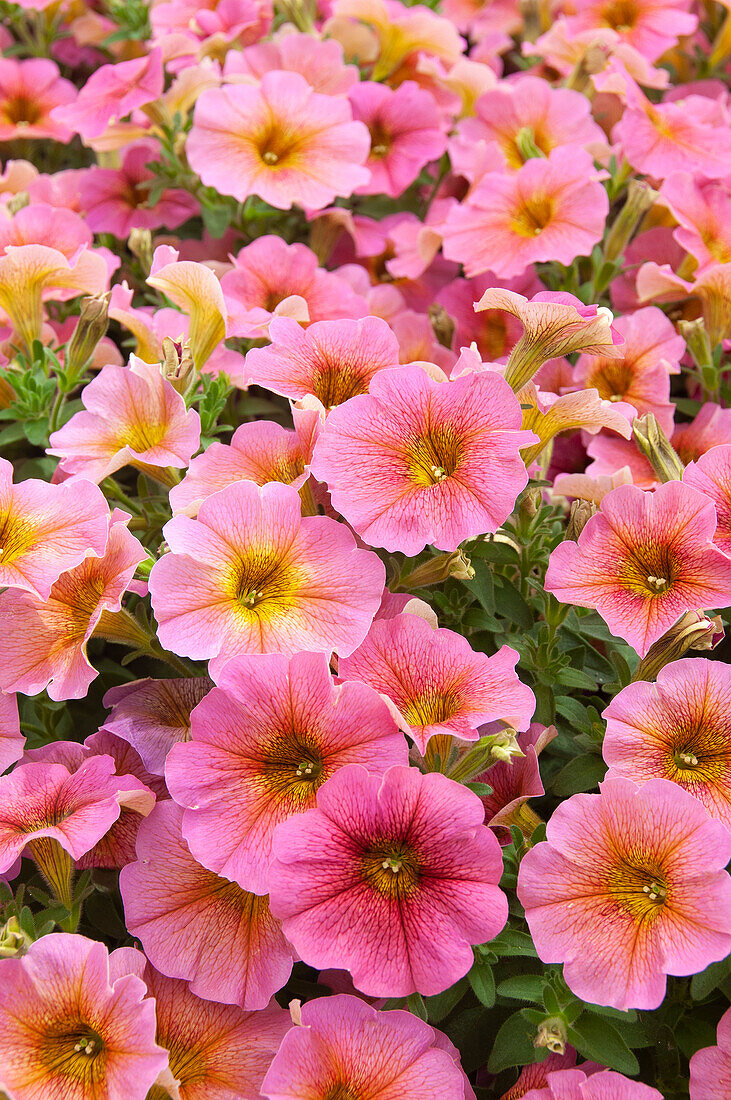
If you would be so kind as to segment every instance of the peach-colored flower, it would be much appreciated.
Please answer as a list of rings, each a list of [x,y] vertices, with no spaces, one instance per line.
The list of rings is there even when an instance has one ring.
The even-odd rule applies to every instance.
[[[76,98],[76,89],[71,82],[62,78],[55,62],[45,58],[32,58],[23,60],[3,56],[0,60],[0,142],[21,138],[53,139],[66,142],[72,135],[67,126],[53,118],[52,111],[58,106],[67,104]]]

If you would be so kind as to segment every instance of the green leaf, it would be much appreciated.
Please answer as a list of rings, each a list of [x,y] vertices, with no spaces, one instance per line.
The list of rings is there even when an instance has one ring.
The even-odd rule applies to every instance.
[[[499,590],[496,584],[496,604],[498,612],[523,629],[528,630],[533,626],[534,614],[526,601],[514,586],[504,578],[499,578],[500,585]]]
[[[526,974],[513,977],[500,982],[497,988],[497,993],[501,996],[541,1004],[545,980],[543,975]]]
[[[26,437],[31,444],[38,447],[44,447],[48,445],[49,422],[47,416],[41,419],[34,421],[25,421],[24,429]]]
[[[568,1038],[571,1043],[586,1059],[596,1061],[620,1073],[630,1076],[636,1075],[639,1071],[639,1063],[619,1033],[607,1019],[585,1012],[572,1028],[568,1029]]]
[[[501,565],[517,565],[519,561],[519,556],[514,547],[507,543],[489,540],[481,540],[475,546],[470,548],[471,559],[475,557]]]
[[[427,1021],[428,1017],[427,1009],[423,997],[417,992],[410,995],[407,999],[407,1006],[409,1011],[423,1021]]]
[[[464,784],[464,785],[480,797],[489,797],[493,792],[493,788],[488,784],[480,782],[472,782]]]
[[[555,704],[557,712],[569,722],[574,727],[582,732],[592,733],[592,724],[588,716],[586,708],[580,701],[573,697],[564,695],[556,696]]]
[[[559,670],[555,677],[555,681],[561,685],[582,690],[596,691],[598,686],[596,680],[577,669],[568,666]]]
[[[426,1006],[429,1022],[438,1023],[445,1019],[461,1001],[469,986],[469,980],[465,977],[444,992],[435,996],[423,998]]]
[[[565,796],[594,789],[603,778],[607,770],[607,766],[600,756],[593,753],[588,753],[579,756],[564,766],[555,778],[552,785],[553,792],[558,795]]]
[[[690,985],[691,998],[696,1001],[702,1000],[723,982],[731,970],[731,957],[721,961],[713,963],[703,971],[693,976]]]
[[[502,957],[517,956],[531,957],[536,958],[537,954],[531,937],[526,933],[512,929],[506,929],[493,940],[482,946]]]
[[[472,564],[476,575],[470,580],[464,582],[466,588],[474,594],[484,610],[490,615],[495,611],[494,584],[492,571],[488,565],[476,559]]]
[[[477,998],[485,1007],[490,1008],[495,1004],[495,982],[492,968],[482,963],[476,963],[469,972],[468,977],[470,985]]]
[[[509,1067],[531,1064],[536,1060],[536,1054],[532,1039],[532,1033],[520,1009],[506,1019],[497,1033],[488,1062],[488,1072],[496,1074]]]

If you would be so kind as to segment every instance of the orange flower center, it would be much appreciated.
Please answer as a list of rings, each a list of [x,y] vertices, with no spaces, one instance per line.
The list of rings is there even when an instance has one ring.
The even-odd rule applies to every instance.
[[[125,424],[120,431],[118,439],[119,446],[128,446],[135,451],[142,454],[160,444],[165,437],[167,429],[167,425],[161,422],[153,423],[146,421],[140,416],[136,421]]]
[[[634,548],[621,566],[620,573],[622,583],[627,590],[644,597],[657,598],[664,596],[673,586],[680,576],[680,569],[678,561],[669,547],[657,544],[649,544],[643,547]]]
[[[325,361],[318,368],[312,380],[313,392],[327,409],[334,407],[355,396],[367,393],[369,384],[368,377],[360,373],[346,362],[334,363]]]
[[[599,360],[590,374],[586,384],[587,388],[595,388],[598,392],[600,397],[605,400],[616,401],[622,400],[630,390],[634,381],[634,373],[631,365],[625,361],[605,360]]]
[[[636,0],[612,0],[604,8],[602,14],[603,20],[607,26],[619,32],[631,30],[636,25],[640,12]]]
[[[361,1100],[361,1093],[353,1088],[349,1084],[342,1082],[337,1082],[328,1088],[324,1095],[323,1100]]]
[[[264,785],[273,793],[284,795],[297,802],[312,803],[314,794],[327,777],[324,768],[323,753],[316,739],[310,733],[292,730],[282,734],[273,739],[264,747],[261,777]]]
[[[513,232],[522,237],[530,238],[539,236],[552,220],[554,209],[552,200],[547,195],[536,195],[523,201],[523,205],[518,208],[513,215],[510,225]]]
[[[486,360],[494,362],[506,354],[508,349],[508,335],[504,312],[496,310],[488,310],[481,314],[482,324],[478,342]]]
[[[407,900],[417,892],[419,883],[419,868],[415,853],[401,841],[383,841],[374,845],[364,853],[361,859],[361,870],[364,881],[378,893],[394,901]]]
[[[0,565],[8,565],[29,550],[33,548],[36,542],[37,528],[28,521],[12,514],[9,510],[4,515],[0,515]]]
[[[412,481],[417,485],[424,488],[441,483],[454,474],[459,464],[461,453],[461,442],[455,430],[449,425],[434,429],[426,435],[413,440],[407,444],[406,455],[406,463]]]
[[[18,95],[7,100],[2,107],[2,113],[8,123],[20,127],[33,125],[39,121],[42,116],[42,111],[34,101],[22,95]]]
[[[728,729],[715,729],[701,726],[689,727],[679,727],[668,732],[666,744],[665,778],[691,789],[696,786],[719,783],[731,768],[731,740]]]
[[[638,921],[652,921],[660,915],[667,901],[669,888],[666,876],[660,868],[644,863],[622,862],[610,871],[607,884],[609,895],[620,907]]]
[[[371,138],[371,142],[370,157],[374,159],[382,159],[387,156],[390,150],[392,141],[391,134],[386,131],[377,121],[373,121],[369,127]]]
[[[82,1020],[51,1024],[51,1029],[40,1039],[39,1050],[40,1061],[51,1077],[62,1077],[78,1082],[86,1089],[101,1085],[105,1079],[107,1058],[104,1041],[98,1032]]]
[[[258,151],[262,162],[266,167],[274,170],[286,167],[294,159],[300,144],[300,138],[296,133],[283,131],[274,126],[269,130],[261,135],[257,142]]]
[[[297,591],[301,577],[299,572],[282,561],[281,554],[272,550],[254,548],[247,554],[242,554],[229,571],[227,589],[239,613],[246,616],[253,614],[257,616],[282,609],[282,603],[292,597]]]
[[[402,712],[410,726],[429,726],[438,724],[446,721],[457,713],[459,709],[459,701],[456,695],[445,691],[428,693],[413,698],[402,708]]]

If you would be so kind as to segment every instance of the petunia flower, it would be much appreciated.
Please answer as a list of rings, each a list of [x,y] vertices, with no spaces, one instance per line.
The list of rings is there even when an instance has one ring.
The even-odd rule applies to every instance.
[[[89,661],[86,652],[87,641],[105,616],[104,625],[114,623],[113,615],[119,612],[123,595],[132,579],[137,566],[147,556],[144,548],[126,528],[127,517],[120,519],[107,514],[108,542],[101,556],[88,556],[78,565],[59,576],[45,599],[34,593],[9,589],[0,594],[0,620],[13,626],[0,632],[0,689],[33,695],[46,688],[52,699],[80,698],[86,695],[89,685],[98,674]],[[58,488],[68,488],[71,496],[88,482],[66,482]]]
[[[51,117],[57,123],[80,135],[86,143],[100,136],[110,124],[128,116],[131,112],[157,99],[163,91],[164,81],[161,50],[153,48],[149,54],[115,64],[103,65],[95,70],[86,81],[72,104],[54,108]]]
[[[199,174],[204,184],[242,202],[254,194],[276,208],[286,210],[295,205],[312,209],[323,209],[338,196],[350,196],[358,186],[367,182],[370,174],[363,164],[368,154],[369,135],[362,122],[353,121],[348,101],[342,96],[324,96],[314,91],[304,78],[295,72],[267,72],[258,85],[234,84],[204,92],[196,103],[193,125],[185,146],[191,167]]]
[[[41,138],[67,142],[71,136],[71,131],[52,116],[54,108],[68,104],[76,98],[77,90],[71,82],[61,77],[59,69],[55,62],[46,58],[31,58],[23,60],[3,56],[0,60],[0,141],[4,142],[20,138]]]
[[[318,969],[330,967],[350,969],[356,988],[371,996],[406,996],[416,991],[429,995],[440,993],[460,979],[473,965],[472,944],[490,941],[506,923],[507,900],[497,885],[502,869],[498,842],[482,823],[484,810],[476,795],[438,773],[423,774],[415,768],[391,767],[381,779],[355,764],[339,770],[317,793],[317,807],[278,825],[274,839],[274,859],[270,871],[271,910],[282,920],[284,932],[304,961]]]
[[[545,1075],[543,1088],[531,1089],[523,1094],[527,1100],[664,1100],[657,1089],[610,1070],[603,1069],[590,1063],[585,1063],[580,1067],[551,1071]],[[510,1092],[502,1100],[514,1100]],[[540,1072],[543,1066],[535,1067]],[[515,1100],[521,1095],[516,1092]]]
[[[357,320],[336,320],[317,322],[304,329],[292,319],[274,316],[269,325],[270,346],[250,350],[246,357],[245,376],[247,383],[262,386],[288,397],[299,399],[312,393],[327,410],[354,396],[368,392],[369,384],[378,371],[399,366],[399,343],[391,328],[381,318],[372,316]]]
[[[147,281],[149,285],[159,290],[189,317],[188,340],[196,369],[201,370],[226,335],[226,308],[220,283],[213,271],[204,264],[191,261],[178,261],[178,251],[163,245],[155,250],[150,275]]]
[[[334,39],[320,39],[308,33],[301,33],[288,28],[288,33],[271,40],[259,42],[240,51],[232,50],[227,53],[224,63],[223,74],[226,83],[251,82],[260,81],[266,73],[273,70],[299,73],[316,92],[328,95],[345,95],[353,85],[358,83],[360,75],[356,66],[345,63],[343,46]]]
[[[536,704],[531,689],[520,682],[515,671],[518,655],[513,649],[503,645],[493,657],[474,651],[464,637],[445,628],[432,629],[424,619],[412,614],[399,614],[394,617],[375,621],[362,644],[350,657],[339,659],[338,674],[341,679],[361,681],[375,689],[389,700],[400,727],[412,738],[422,755],[430,738],[438,734],[455,736],[463,740],[477,740],[479,725],[500,719],[519,729],[527,728]]]
[[[93,233],[82,216],[71,209],[55,206],[47,202],[31,201],[28,205],[10,214],[0,213],[0,255],[9,247],[33,244],[39,244],[56,249],[70,261],[85,247],[94,244]],[[72,288],[71,295],[76,292]]]
[[[244,1012],[235,1005],[214,1004],[192,994],[186,982],[166,977],[148,964],[143,969],[142,976],[150,996],[154,997],[157,1026],[156,1042],[169,1052],[170,1094],[181,1100],[259,1100],[261,1083],[270,1064],[291,1024],[290,1015],[273,1001],[258,1012]],[[156,1100],[157,1094],[154,1089],[147,1100]],[[169,1093],[163,1090],[158,1100]]]
[[[714,538],[715,543],[727,556],[731,556],[731,443],[712,447],[686,466],[683,476],[683,482],[705,494],[715,505],[718,522]]]
[[[13,694],[0,693],[0,773],[4,772],[22,756],[25,743],[25,736],[21,734],[19,720],[17,697]]]
[[[564,978],[574,994],[587,1001],[624,1010],[632,1008],[655,1009],[665,997],[667,975],[692,975],[727,955],[731,947],[731,880],[723,868],[731,855],[731,834],[720,822],[711,819],[699,801],[675,784],[658,778],[639,786],[626,779],[605,780],[599,795],[576,794],[558,806],[547,826],[547,840],[530,849],[521,862],[517,889],[539,957],[546,963],[564,963]]]
[[[81,399],[85,411],[76,412],[62,428],[51,435],[49,453],[61,458],[60,468],[63,473],[98,483],[125,466],[130,465],[154,475],[164,476],[165,467],[186,468],[200,443],[200,416],[195,410],[188,410],[183,398],[163,375],[158,364],[149,364],[133,355],[128,366],[106,365],[83,389]]]
[[[50,934],[32,943],[22,958],[0,958],[0,1029],[4,1038],[0,1085],[16,1100],[92,1100],[123,1095],[128,1100],[144,1100],[158,1076],[168,1065],[167,1051],[155,1043],[155,1003],[147,997],[145,984],[133,973],[114,974],[115,953],[110,956],[105,945],[78,935]]]
[[[357,187],[357,194],[385,194],[397,199],[416,179],[420,172],[428,163],[438,160],[446,150],[447,140],[436,101],[430,93],[412,81],[405,81],[396,90],[377,82],[361,81],[350,90],[349,96],[354,118],[368,126],[371,142],[367,165],[371,178]]]
[[[628,5],[614,0],[576,0],[567,19],[567,30],[576,33],[610,28],[625,42],[631,45],[649,61],[654,62],[677,44],[679,39],[694,32],[698,23],[698,18],[688,10],[690,6],[689,0],[633,0]]]
[[[623,775],[639,784],[653,778],[663,778],[676,783],[701,801],[710,815],[731,826],[731,669],[719,662],[699,657],[675,661],[659,671],[656,683],[639,682],[630,684],[617,694],[603,713],[607,727],[602,749],[605,761],[609,766],[608,779]]]
[[[717,1045],[703,1048],[695,1052],[690,1060],[690,1093],[692,1100],[723,1100],[731,1089],[731,1007],[724,1014],[719,1022],[717,1032]]]
[[[381,81],[421,54],[440,58],[447,62],[456,62],[462,54],[463,42],[451,21],[438,15],[422,4],[412,8],[393,0],[337,0],[332,9],[337,21],[352,19],[366,25],[377,37],[379,46],[372,74],[373,81]]]
[[[492,171],[485,174],[462,203],[454,207],[441,227],[444,257],[462,263],[468,277],[490,270],[501,278],[521,275],[532,263],[553,260],[568,266],[577,256],[588,255],[602,236],[609,207],[606,191],[597,180],[591,157],[581,149],[562,147],[552,151],[547,158],[531,158],[514,174]]]
[[[540,441],[522,451],[522,457],[528,467],[539,458],[549,442],[562,433],[581,429],[593,435],[605,430],[615,432],[626,438],[631,438],[631,424],[635,411],[632,406],[624,403],[613,403],[601,397],[596,389],[585,389],[559,395],[539,391],[531,381],[517,393],[523,409],[523,427],[534,432]]]
[[[190,713],[214,685],[207,677],[156,679],[149,678],[119,685],[108,690],[103,698],[103,706],[111,708],[111,713],[104,721],[102,728],[129,743],[139,754],[146,768],[155,775],[164,776],[165,759],[173,744],[190,739],[191,722]]]
[[[408,366],[378,373],[371,382],[369,394],[352,398],[329,414],[315,447],[311,468],[315,477],[328,484],[333,505],[368,544],[413,555],[430,543],[443,550],[454,550],[465,539],[496,530],[509,514],[528,477],[518,451],[536,439],[532,433],[520,432],[521,408],[506,382],[494,371],[467,375],[448,382],[436,382],[419,366]]]
[[[346,995],[314,999],[301,1007],[301,1022],[287,1033],[264,1079],[262,1095],[273,1100],[306,1096],[310,1100],[326,1100],[337,1095],[356,1096],[361,1100],[389,1100],[397,1095],[402,1100],[464,1100],[472,1091],[459,1064],[458,1055],[446,1037],[415,1016],[402,1010],[380,1012],[357,997]]]
[[[526,731],[518,735],[517,744],[523,755],[512,756],[508,761],[499,760],[484,772],[475,777],[475,782],[488,784],[492,789],[492,793],[481,798],[485,811],[485,822],[495,833],[502,846],[511,843],[510,827],[516,825],[529,837],[541,821],[527,804],[529,798],[540,797],[545,793],[539,770],[538,755],[558,735],[554,726],[546,727],[534,721]]]
[[[697,273],[716,263],[728,263],[731,259],[731,234],[729,227],[731,208],[731,198],[724,184],[694,176],[687,172],[674,172],[664,181],[659,192],[659,202],[668,207],[679,226],[673,231],[674,238],[698,263]]]
[[[659,264],[652,261],[642,264],[637,274],[637,296],[641,302],[652,300],[658,302],[685,302],[690,298],[690,305],[698,302],[712,348],[723,340],[731,339],[731,263],[716,264],[706,267],[691,281],[681,278],[667,263]]]
[[[376,691],[362,684],[348,683],[334,686],[325,654],[303,653],[288,658],[275,654],[235,658],[224,665],[216,686],[191,714],[191,740],[173,747],[166,760],[166,782],[176,802],[185,807],[182,832],[194,857],[209,869],[257,893],[266,892],[273,833],[278,823],[315,805],[316,792],[329,777],[346,764],[359,763],[379,776],[391,765],[408,763],[407,745]],[[225,836],[220,831],[222,782],[225,786],[228,810]]]
[[[0,586],[12,589],[23,589],[42,599],[46,599],[62,572],[79,565],[89,554],[100,555],[104,552],[109,530],[109,508],[100,490],[87,481],[80,481],[73,485],[52,485],[33,478],[13,485],[13,466],[5,459],[0,457]]]
[[[385,577],[384,567],[375,554],[357,548],[353,537],[346,527],[325,516],[302,517],[298,493],[290,486],[271,482],[262,487],[243,481],[225,488],[203,502],[195,519],[178,515],[162,529],[170,549],[153,567],[149,583],[161,644],[188,657],[218,659],[211,668],[240,653],[281,652],[290,654],[305,648],[349,654],[362,640],[377,609]]]
[[[563,542],[552,553],[546,577],[546,589],[563,602],[596,608],[614,634],[625,639],[642,657],[683,612],[704,607],[725,607],[731,605],[731,561],[712,544],[717,520],[713,503],[696,490],[679,482],[668,482],[651,494],[633,486],[621,486],[603,498],[599,513],[590,519],[576,542]]]
[[[206,1000],[239,1005],[247,1010],[266,1008],[273,994],[287,981],[292,965],[292,952],[270,910],[267,897],[245,892],[237,885],[208,871],[192,857],[181,831],[183,810],[170,801],[160,802],[141,826],[137,838],[138,861],[121,869],[120,884],[128,931],[141,940],[145,953],[153,966],[166,976],[190,982],[191,993]]]

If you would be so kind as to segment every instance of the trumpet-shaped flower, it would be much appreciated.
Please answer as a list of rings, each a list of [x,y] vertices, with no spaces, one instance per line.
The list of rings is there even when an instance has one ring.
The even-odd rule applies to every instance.
[[[719,1022],[717,1032],[717,1045],[700,1049],[690,1058],[690,1094],[693,1100],[723,1100],[731,1091],[731,1007],[724,1014]]]
[[[162,374],[159,365],[146,363],[133,355],[127,367],[105,366],[83,390],[81,399],[85,410],[77,413],[59,430],[51,434],[49,453],[61,458],[60,468],[64,473],[98,483],[128,464],[143,469],[187,466],[200,443],[200,416],[195,410],[187,410],[184,399]]]
[[[675,782],[701,801],[710,815],[731,826],[731,670],[724,664],[703,658],[686,659],[671,663],[659,671],[656,683],[639,682],[630,684],[617,694],[603,713],[607,726],[602,752],[609,767],[608,777],[625,776],[638,784],[656,777]]]
[[[109,509],[101,492],[88,481],[80,481],[72,485],[52,485],[33,478],[13,485],[13,467],[6,459],[0,458],[0,586],[12,589],[23,589],[42,599],[47,598],[54,584],[63,572],[77,566],[90,554],[100,555],[104,552],[109,530]]]
[[[120,685],[111,689],[104,695],[103,705],[112,709],[102,728],[129,743],[139,754],[146,768],[155,775],[163,776],[166,756],[175,743],[190,739],[191,712],[214,685],[207,677],[194,677],[156,680],[146,679]]]
[[[451,20],[439,16],[424,5],[408,7],[396,0],[337,0],[333,7],[333,13],[337,20],[353,19],[369,28],[378,39],[378,52],[372,76],[373,80],[380,81],[414,60],[420,53],[439,58],[449,63],[457,62],[462,54],[463,42]]]
[[[349,103],[343,96],[324,96],[314,91],[304,78],[295,72],[267,72],[258,85],[233,84],[203,92],[196,103],[193,126],[186,145],[189,162],[205,184],[242,202],[253,194],[279,209],[290,209],[293,205],[322,210],[338,196],[349,196],[370,177],[364,163],[368,154],[369,134],[362,122],[353,121]]]
[[[315,395],[327,410],[354,396],[367,393],[372,379],[379,371],[399,366],[399,343],[391,328],[381,318],[372,316],[357,320],[321,321],[304,328],[292,319],[274,317],[269,326],[270,346],[250,350],[246,358],[245,377],[248,384],[260,385],[291,398],[302,398],[309,394]]]
[[[122,597],[138,565],[147,555],[138,540],[125,528],[126,519],[110,521],[107,514],[108,540],[102,556],[86,558],[78,565],[61,575],[51,588],[47,598],[42,599],[37,594],[9,589],[0,594],[0,620],[8,625],[0,634],[0,689],[33,695],[46,688],[52,699],[80,698],[86,695],[89,685],[97,674],[86,655],[86,645],[103,615],[120,611]],[[87,482],[71,482],[59,487],[69,489],[71,495]]]
[[[501,277],[519,276],[534,262],[555,261],[568,265],[578,256],[588,255],[602,236],[609,207],[606,191],[597,179],[591,157],[580,149],[562,147],[552,151],[547,158],[530,158],[516,173],[490,172],[484,175],[462,203],[454,207],[441,227],[444,257],[462,263],[469,277],[489,270]]]
[[[423,619],[413,614],[399,614],[393,618],[376,620],[361,646],[349,657],[339,659],[338,674],[341,679],[361,681],[375,689],[390,701],[399,724],[423,753],[430,738],[437,734],[453,735],[463,740],[477,740],[479,725],[500,719],[519,729],[526,729],[535,708],[535,699],[531,690],[520,682],[514,669],[519,655],[506,645],[492,656],[473,651],[465,637],[446,629],[434,629]]]
[[[632,406],[624,403],[613,403],[601,397],[596,389],[586,389],[559,395],[540,392],[531,381],[518,393],[523,409],[523,427],[532,430],[540,441],[523,451],[522,456],[527,466],[537,459],[550,441],[561,433],[582,429],[590,434],[596,434],[604,430],[615,432],[626,438],[631,437],[631,423],[635,411]]]
[[[258,893],[266,892],[273,834],[278,823],[315,805],[316,792],[331,775],[347,764],[359,763],[378,776],[391,765],[408,763],[406,744],[378,693],[362,684],[348,683],[334,686],[325,654],[297,653],[289,659],[278,654],[234,658],[225,665],[214,688],[191,716],[191,740],[173,747],[166,762],[166,781],[175,801],[184,806],[183,833],[194,857],[209,869]],[[228,820],[225,835],[220,835],[221,783],[226,789]]]
[[[712,447],[687,466],[683,475],[683,482],[705,494],[715,505],[717,517],[717,527],[714,539],[715,543],[727,556],[731,556],[731,443]]]
[[[637,50],[649,61],[655,61],[677,44],[679,38],[693,33],[698,23],[697,16],[688,11],[690,5],[688,0],[631,0],[630,4],[618,0],[578,0],[572,5],[571,14],[567,20],[567,31],[578,33],[609,28]]]
[[[546,577],[546,589],[563,602],[596,608],[614,634],[627,640],[642,657],[684,611],[713,607],[728,607],[731,603],[731,561],[712,543],[716,525],[715,507],[703,494],[680,482],[668,482],[651,494],[633,486],[620,486],[603,498],[599,513],[591,518],[576,542],[563,542],[552,553]]]
[[[246,48],[242,51],[230,50],[225,59],[223,73],[226,83],[260,81],[266,73],[273,70],[296,72],[306,79],[315,92],[330,95],[345,95],[360,78],[358,70],[354,65],[345,65],[343,46],[333,39],[320,39],[309,33],[290,32],[273,40],[259,42]]]
[[[155,250],[148,283],[163,293],[189,317],[189,340],[191,353],[196,366],[200,371],[226,335],[226,308],[220,283],[213,271],[204,264],[191,261],[178,261],[178,251],[163,245]]]
[[[137,841],[138,861],[123,868],[119,877],[128,930],[140,939],[151,965],[167,976],[190,982],[191,994],[224,1004],[237,1004],[247,1010],[263,1009],[289,976],[293,954],[270,910],[267,897],[245,892],[236,884],[214,874],[195,861],[181,833],[183,810],[170,801],[160,802],[139,829]]]
[[[76,98],[76,89],[71,82],[62,78],[55,62],[45,58],[33,58],[21,60],[4,56],[0,61],[0,141],[4,142],[20,138],[39,138],[66,141],[71,137],[71,132],[61,121],[56,121],[52,113],[55,108],[68,104]]]
[[[350,969],[356,988],[371,996],[406,996],[417,990],[426,995],[437,994],[455,983],[473,966],[472,944],[485,942],[501,931],[507,915],[507,900],[497,884],[502,870],[499,844],[483,823],[484,811],[478,797],[439,773],[421,774],[416,768],[392,767],[382,777],[369,775],[365,768],[353,765],[339,770],[317,793],[317,808],[279,824],[274,837],[274,861],[269,872],[272,911],[282,919],[284,932],[305,962],[319,969],[330,967]]]
[[[349,654],[363,639],[377,610],[385,578],[385,569],[375,554],[357,548],[351,532],[328,517],[301,517],[300,498],[292,487],[273,482],[260,487],[251,482],[240,482],[222,490],[202,503],[196,519],[178,515],[163,528],[171,553],[164,555],[152,568],[149,584],[162,644],[185,656],[217,659],[212,668],[236,654],[270,652],[293,653],[306,648]]]
[[[614,1071],[599,1069],[592,1064],[585,1063],[580,1067],[554,1070],[544,1075],[542,1088],[515,1094],[515,1099],[522,1095],[528,1100],[663,1100],[662,1095],[657,1089],[626,1077]],[[502,1100],[515,1100],[510,1091]],[[545,1062],[539,1067],[535,1067],[539,1072],[545,1066]]]
[[[731,338],[731,263],[721,263],[705,267],[696,277],[694,281],[689,281],[678,276],[668,263],[644,262],[637,274],[637,297],[643,302],[651,299],[658,302],[695,300],[699,303],[712,348],[723,340]]]
[[[284,1097],[306,1097],[310,1100],[323,1100],[340,1095],[366,1100],[389,1100],[397,1095],[402,1100],[462,1100],[471,1090],[460,1067],[457,1055],[445,1036],[411,1014],[401,1010],[380,1012],[355,996],[339,995],[307,1002],[301,1009],[301,1023],[288,1032],[264,1079],[262,1094],[272,1100],[280,1100]]]
[[[0,1025],[4,1046],[0,1078],[0,1087],[16,1100],[93,1100],[123,1096],[128,1100],[144,1100],[159,1074],[168,1067],[167,1051],[155,1043],[155,1002],[147,997],[145,984],[134,973],[115,973],[117,960],[103,944],[78,935],[52,934],[33,942],[22,957],[0,959]]]
[[[154,48],[149,54],[116,64],[104,65],[94,71],[85,83],[73,103],[53,109],[52,120],[79,134],[87,144],[102,134],[110,124],[124,118],[134,110],[158,98],[163,90],[164,82],[161,50]]]
[[[546,963],[564,963],[564,978],[574,994],[592,1003],[620,1008],[656,1008],[665,997],[666,975],[693,975],[727,954],[731,948],[731,880],[723,868],[731,855],[731,835],[721,822],[712,820],[698,800],[675,784],[658,778],[639,786],[626,779],[605,780],[599,795],[576,794],[558,806],[547,826],[547,841],[532,847],[521,862],[517,889],[539,957]]]
[[[502,845],[510,844],[512,839],[510,829],[514,825],[519,827],[529,838],[540,820],[526,804],[531,797],[540,797],[545,793],[539,770],[538,755],[557,735],[555,727],[545,727],[538,723],[532,723],[526,732],[519,734],[517,742],[523,756],[513,756],[507,761],[499,760],[483,773],[475,777],[475,781],[487,784],[492,788],[492,793],[481,798],[485,811],[485,822],[495,833]]]
[[[505,380],[489,371],[438,383],[417,365],[378,373],[371,382],[369,394],[352,398],[330,413],[316,444],[311,466],[314,476],[328,484],[333,505],[368,544],[413,555],[430,543],[444,550],[454,550],[465,539],[496,530],[509,514],[528,477],[518,451],[535,440],[533,433],[520,431],[521,409]]]
[[[660,199],[670,210],[673,216],[679,224],[673,233],[675,240],[698,261],[698,271],[717,263],[728,263],[731,259],[731,198],[724,184],[697,178],[686,172],[678,172],[670,175],[663,183],[659,193]]]

